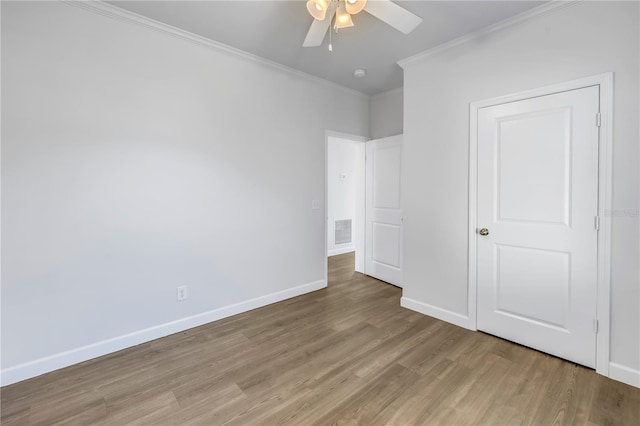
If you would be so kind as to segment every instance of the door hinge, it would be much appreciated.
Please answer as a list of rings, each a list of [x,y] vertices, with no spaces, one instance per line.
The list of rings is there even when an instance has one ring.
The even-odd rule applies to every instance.
[[[593,322],[593,330],[594,334],[597,334],[599,330],[599,324],[597,319],[594,319]]]
[[[594,224],[595,230],[599,230],[600,226],[600,220],[599,216],[595,216],[594,219]]]
[[[596,116],[596,127],[600,127],[601,125],[601,113],[597,113]]]

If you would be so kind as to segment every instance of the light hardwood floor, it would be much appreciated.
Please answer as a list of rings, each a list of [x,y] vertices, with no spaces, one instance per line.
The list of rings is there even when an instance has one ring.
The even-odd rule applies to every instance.
[[[1,425],[44,424],[256,425],[261,424],[385,424],[404,425],[521,424],[640,425],[640,390],[598,375],[593,371],[479,332],[472,332],[399,307],[400,289],[353,272],[353,256],[348,254],[330,258],[330,283],[328,288],[128,349],[1,389]]]

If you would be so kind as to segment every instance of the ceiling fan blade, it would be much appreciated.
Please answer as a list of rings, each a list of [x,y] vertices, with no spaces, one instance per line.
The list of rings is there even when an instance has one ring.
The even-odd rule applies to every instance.
[[[321,21],[314,19],[303,43],[303,47],[313,47],[320,46],[322,43],[329,27],[331,19],[326,18]]]
[[[416,28],[423,20],[423,19],[389,0],[369,0],[366,4],[364,10],[379,19],[403,33],[408,34]]]
[[[336,5],[332,1],[327,10],[326,14],[325,19],[321,21],[314,19],[303,43],[303,47],[316,47],[321,45],[331,24],[334,15],[336,11]]]

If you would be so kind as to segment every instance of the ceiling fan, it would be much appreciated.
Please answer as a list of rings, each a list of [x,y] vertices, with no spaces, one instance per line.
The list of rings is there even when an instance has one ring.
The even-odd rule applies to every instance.
[[[422,22],[421,18],[389,0],[308,0],[306,4],[309,12],[314,19],[302,47],[311,47],[320,46],[335,16],[334,29],[350,27],[354,25],[351,16],[357,14],[363,10],[405,34],[409,34]]]

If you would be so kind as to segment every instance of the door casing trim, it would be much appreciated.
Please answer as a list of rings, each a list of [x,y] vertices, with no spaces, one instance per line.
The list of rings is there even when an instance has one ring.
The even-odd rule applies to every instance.
[[[600,220],[597,248],[597,302],[596,311],[598,323],[598,332],[596,336],[596,372],[609,377],[610,339],[610,276],[611,254],[611,217],[606,213],[611,211],[612,201],[612,173],[613,169],[612,154],[613,130],[613,95],[614,73],[609,72],[579,79],[471,103],[469,107],[469,178],[468,279],[468,329],[477,330],[477,201],[478,122],[478,109],[511,102],[594,86],[599,86],[601,123],[599,131],[598,213]]]

